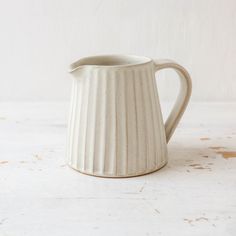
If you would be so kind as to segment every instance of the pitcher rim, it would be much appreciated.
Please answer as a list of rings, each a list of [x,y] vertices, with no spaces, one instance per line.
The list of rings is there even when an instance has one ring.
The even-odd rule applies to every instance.
[[[104,68],[121,68],[139,66],[147,64],[151,62],[152,60],[151,58],[144,56],[139,56],[131,54],[102,54],[104,55],[99,55],[84,57],[70,64],[69,71],[70,73],[82,67]],[[121,64],[110,64],[102,63],[102,60],[116,60],[120,61]],[[99,62],[100,59],[100,65],[99,63],[95,63],[96,59]],[[85,64],[86,62],[87,60],[87,64]],[[91,61],[90,63],[88,62]],[[93,63],[91,62],[94,61]]]

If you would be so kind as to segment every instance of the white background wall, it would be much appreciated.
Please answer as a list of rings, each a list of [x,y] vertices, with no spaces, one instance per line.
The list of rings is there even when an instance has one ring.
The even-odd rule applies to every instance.
[[[236,101],[236,0],[230,0],[98,0],[10,0],[6,1],[0,0],[0,97],[1,101],[16,100],[43,101],[60,101],[69,99],[71,82],[70,77],[67,73],[68,64],[81,57],[96,54],[123,53],[144,55],[155,58],[172,58],[187,68],[192,76],[193,82],[193,101]],[[162,98],[167,100],[172,98],[175,93],[178,84],[174,74],[170,72],[162,72],[159,84]]]

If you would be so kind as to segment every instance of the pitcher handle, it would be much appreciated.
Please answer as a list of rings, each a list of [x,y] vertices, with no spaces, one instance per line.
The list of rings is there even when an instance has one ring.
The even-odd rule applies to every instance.
[[[172,110],[167,119],[165,123],[166,140],[167,142],[168,143],[178,124],[186,108],[190,98],[192,89],[192,84],[190,76],[186,69],[173,61],[169,60],[154,60],[155,72],[160,71],[158,70],[170,68],[175,70],[179,76],[180,80],[180,91],[178,95],[177,99]]]

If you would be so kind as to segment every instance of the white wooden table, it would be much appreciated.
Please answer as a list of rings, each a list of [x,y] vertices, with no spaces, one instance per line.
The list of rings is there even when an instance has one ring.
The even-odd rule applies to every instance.
[[[123,179],[113,179],[99,178],[83,175],[71,169],[65,165],[66,124],[68,103],[0,103],[0,236],[39,236],[110,235],[114,236],[129,235],[141,236],[148,235],[211,235],[218,236],[236,235],[236,158],[234,153],[224,153],[236,151],[236,104],[191,104],[188,109],[180,125],[169,144],[169,164],[159,171],[145,176]]]

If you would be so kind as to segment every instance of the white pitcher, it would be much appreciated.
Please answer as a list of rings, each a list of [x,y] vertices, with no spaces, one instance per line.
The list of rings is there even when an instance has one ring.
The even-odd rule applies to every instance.
[[[83,173],[91,175],[106,177],[127,177],[141,175],[153,172],[161,168],[166,164],[168,159],[167,150],[167,143],[171,137],[188,103],[191,93],[191,80],[187,71],[181,66],[174,62],[167,60],[155,60],[145,57],[126,55],[103,55],[84,58],[73,63],[70,68],[73,79],[71,106],[69,118],[68,139],[67,153],[69,166]],[[181,83],[181,87],[179,95],[172,111],[164,125],[155,80],[155,72],[166,68],[172,68],[178,73]]]

